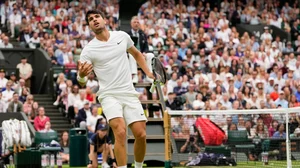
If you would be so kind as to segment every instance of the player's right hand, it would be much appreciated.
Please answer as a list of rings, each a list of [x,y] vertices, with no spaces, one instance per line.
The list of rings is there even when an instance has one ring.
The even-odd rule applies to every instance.
[[[78,61],[78,73],[81,78],[82,78],[88,75],[92,72],[93,68],[92,64],[90,64],[86,62],[82,63],[79,59]]]

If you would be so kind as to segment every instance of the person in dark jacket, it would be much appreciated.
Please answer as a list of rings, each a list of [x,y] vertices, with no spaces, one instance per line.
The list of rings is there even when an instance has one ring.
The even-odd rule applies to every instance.
[[[131,38],[134,42],[136,44],[134,44],[137,49],[141,51],[140,52],[144,54],[148,52],[149,50],[148,45],[147,36],[140,28],[140,24],[137,16],[133,16],[131,20],[131,29],[128,33]]]
[[[76,124],[74,124],[78,126],[81,122],[84,122],[82,121],[86,122],[87,117],[91,115],[91,109],[89,105],[89,103],[87,100],[86,103],[85,103],[83,108],[78,111],[78,114],[76,118]]]

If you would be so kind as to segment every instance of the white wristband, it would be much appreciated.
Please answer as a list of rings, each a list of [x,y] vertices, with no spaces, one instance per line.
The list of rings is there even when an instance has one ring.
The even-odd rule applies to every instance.
[[[77,81],[81,83],[86,83],[88,79],[86,75],[84,78],[81,78],[78,74],[77,76]]]

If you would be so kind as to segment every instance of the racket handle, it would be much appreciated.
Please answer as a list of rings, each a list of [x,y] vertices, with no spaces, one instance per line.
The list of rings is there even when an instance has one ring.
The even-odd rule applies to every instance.
[[[155,85],[156,87],[155,83],[152,83],[150,90],[150,93],[153,93],[155,89]]]

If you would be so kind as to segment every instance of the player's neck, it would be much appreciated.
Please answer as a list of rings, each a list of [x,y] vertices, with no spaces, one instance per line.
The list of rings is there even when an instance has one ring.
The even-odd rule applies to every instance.
[[[95,35],[96,38],[100,41],[107,42],[109,40],[110,34],[108,30],[106,29],[104,29],[102,33],[98,34]]]

